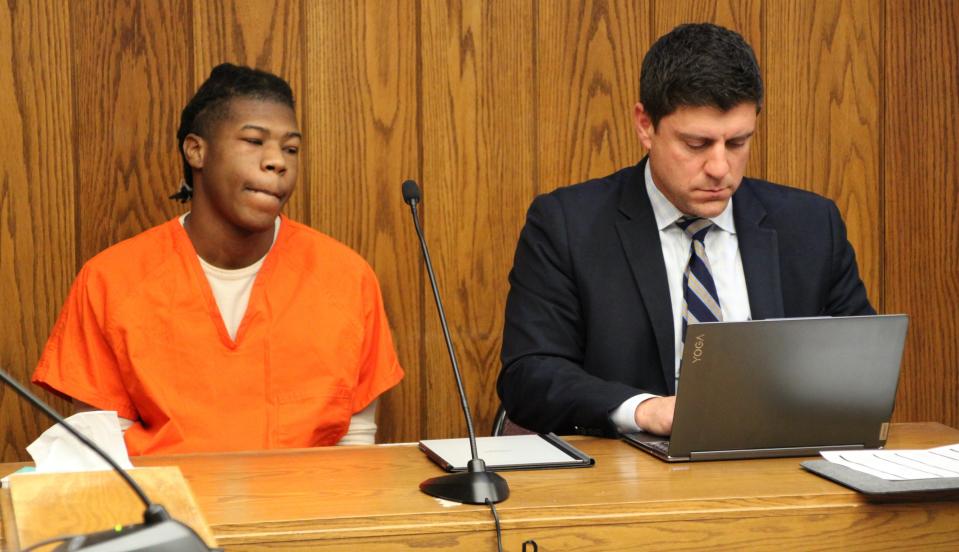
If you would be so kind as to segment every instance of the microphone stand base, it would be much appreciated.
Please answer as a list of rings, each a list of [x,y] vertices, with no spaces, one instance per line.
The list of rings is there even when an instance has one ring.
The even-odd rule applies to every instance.
[[[509,498],[509,488],[506,480],[494,472],[486,471],[458,473],[432,478],[422,482],[419,487],[421,491],[431,496],[465,504],[486,504],[487,499],[493,503],[499,503]]]

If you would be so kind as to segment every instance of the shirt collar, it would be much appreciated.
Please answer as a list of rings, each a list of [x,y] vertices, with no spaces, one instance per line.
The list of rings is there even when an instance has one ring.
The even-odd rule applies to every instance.
[[[671,203],[662,193],[654,183],[651,174],[650,162],[647,158],[644,174],[645,185],[659,230],[665,230],[684,214]],[[731,198],[724,211],[717,216],[709,219],[719,228],[732,234],[736,234],[733,216],[733,198]]]

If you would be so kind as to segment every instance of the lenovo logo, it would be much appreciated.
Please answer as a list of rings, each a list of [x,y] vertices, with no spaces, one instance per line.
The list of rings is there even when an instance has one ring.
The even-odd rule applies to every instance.
[[[704,334],[700,334],[695,337],[693,353],[692,354],[693,358],[692,362],[695,364],[702,360],[703,353],[704,339]]]

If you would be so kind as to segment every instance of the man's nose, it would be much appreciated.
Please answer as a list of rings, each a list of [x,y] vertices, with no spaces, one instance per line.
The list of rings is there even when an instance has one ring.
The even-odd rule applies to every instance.
[[[261,164],[263,170],[276,173],[280,175],[286,172],[287,167],[282,150],[279,146],[267,145],[264,149]]]
[[[728,173],[730,169],[730,165],[728,159],[728,152],[724,144],[718,143],[710,149],[704,168],[704,170],[709,177],[719,180],[725,177]]]

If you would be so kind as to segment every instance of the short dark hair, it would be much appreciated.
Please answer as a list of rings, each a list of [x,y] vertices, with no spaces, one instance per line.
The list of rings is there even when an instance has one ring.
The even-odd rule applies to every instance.
[[[296,109],[293,94],[288,83],[283,79],[271,73],[253,68],[224,63],[213,68],[209,76],[182,111],[177,136],[179,150],[182,157],[185,183],[178,192],[170,197],[183,203],[192,197],[193,178],[192,170],[183,151],[183,144],[187,135],[192,133],[207,138],[213,126],[227,116],[230,100],[237,98],[255,99],[276,102]]]
[[[683,106],[711,106],[725,112],[743,103],[755,103],[758,114],[762,106],[763,83],[753,50],[739,33],[708,23],[680,25],[656,41],[647,53],[642,64],[640,83],[640,99],[655,128],[661,119]]]

